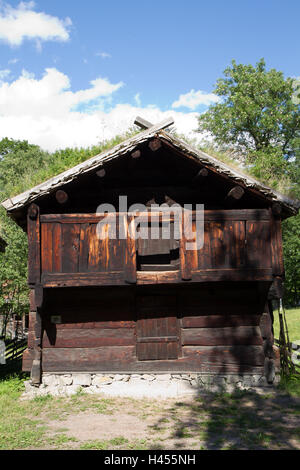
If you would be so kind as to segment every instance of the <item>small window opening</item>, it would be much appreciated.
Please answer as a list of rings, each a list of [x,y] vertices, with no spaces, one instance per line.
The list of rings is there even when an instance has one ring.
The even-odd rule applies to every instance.
[[[150,223],[140,224],[137,230],[141,232],[141,238],[138,238],[137,245],[137,270],[142,271],[174,271],[179,269],[179,240],[175,239],[174,234],[174,223],[154,222]]]

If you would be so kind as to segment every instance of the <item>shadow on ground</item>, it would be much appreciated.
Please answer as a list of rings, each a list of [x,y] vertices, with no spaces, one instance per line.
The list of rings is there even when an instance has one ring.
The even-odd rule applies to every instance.
[[[277,391],[267,392],[265,394],[247,391],[236,390],[232,393],[207,393],[189,401],[179,401],[166,410],[164,414],[152,427],[153,431],[161,431],[161,442],[151,447],[154,449],[200,449],[204,450],[237,449],[275,449],[300,450],[300,399]]]

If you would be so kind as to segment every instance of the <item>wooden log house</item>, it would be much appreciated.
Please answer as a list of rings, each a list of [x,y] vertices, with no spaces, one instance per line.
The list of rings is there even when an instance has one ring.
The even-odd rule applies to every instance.
[[[191,147],[166,130],[174,122],[169,119],[155,126],[138,117],[135,123],[144,129],[133,137],[110,150],[94,157],[20,195],[3,202],[8,213],[28,234],[29,251],[28,268],[28,282],[31,290],[28,347],[23,358],[23,371],[31,371],[32,384],[39,384],[43,372],[177,373],[196,372],[200,374],[266,374],[271,382],[274,358],[270,297],[279,296],[284,273],[280,220],[298,214],[298,204],[208,155]],[[126,196],[128,205],[143,204],[147,209],[140,214],[140,226],[149,231],[150,204],[190,206],[188,231],[181,230],[179,239],[173,235],[174,221],[171,215],[168,220],[171,234],[168,240],[161,237],[165,221],[160,214],[156,217],[157,238],[147,240],[133,239],[126,231],[135,217],[119,206],[120,196]],[[106,216],[96,211],[103,202],[111,205],[118,234],[121,225],[127,236],[113,238],[97,236],[97,225]],[[197,204],[204,204],[204,243],[202,249],[186,250],[186,242],[195,240]]]

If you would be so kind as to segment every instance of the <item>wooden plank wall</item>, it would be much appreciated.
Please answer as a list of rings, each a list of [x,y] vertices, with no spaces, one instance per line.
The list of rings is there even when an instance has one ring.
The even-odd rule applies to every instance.
[[[43,222],[41,228],[41,261],[43,273],[94,273],[116,271],[122,271],[124,268],[124,261],[126,241],[118,239],[99,239],[97,235],[97,223],[75,223]]]
[[[153,292],[134,287],[121,288],[65,289],[63,297],[60,289],[48,289],[43,314],[43,362],[42,367],[44,372],[90,371],[141,372],[193,371],[219,373],[262,373],[265,358],[262,337],[259,325],[267,292],[267,284],[258,289],[258,283],[243,283],[238,288],[235,283],[214,285],[208,284],[196,288],[166,289],[162,288]],[[155,317],[159,311],[158,298],[162,300],[162,318],[166,317],[163,306],[165,294],[174,298],[174,308],[178,321],[178,359],[158,360],[137,360],[136,328],[138,311],[135,305],[147,298],[147,314],[149,319],[149,297],[155,298]],[[55,325],[50,319],[54,316],[61,316],[61,323]],[[34,332],[30,328],[29,335],[29,344],[33,343]],[[24,364],[24,371],[30,367],[29,355]]]
[[[218,280],[228,279],[228,270],[232,270],[233,280],[245,280],[252,277],[258,279],[266,279],[272,275],[271,268],[276,274],[282,269],[282,263],[280,259],[280,243],[278,231],[274,234],[275,225],[266,210],[241,210],[237,211],[206,211],[204,226],[204,246],[198,250],[186,250],[186,242],[195,241],[196,224],[194,220],[188,232],[182,230],[182,235],[180,245],[180,276],[182,281],[201,281],[202,271],[221,270]],[[107,238],[99,239],[97,235],[97,220],[95,215],[61,216],[41,216],[41,258],[42,282],[47,282],[49,286],[58,285],[78,285],[82,284],[88,285],[89,277],[93,285],[136,283],[136,243],[129,236],[127,240]],[[119,223],[124,224],[124,216],[116,217],[118,235]],[[112,277],[106,279],[100,276],[111,272]],[[99,276],[93,279],[92,275]],[[196,274],[200,274],[199,280]]]

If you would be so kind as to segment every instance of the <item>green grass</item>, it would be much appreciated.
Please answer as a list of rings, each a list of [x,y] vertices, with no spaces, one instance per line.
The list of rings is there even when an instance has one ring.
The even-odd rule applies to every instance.
[[[117,447],[117,448],[121,446],[124,448],[129,442],[128,439],[127,439],[122,436],[107,440],[98,440],[88,441],[82,444],[81,443],[80,449],[83,450],[104,450],[111,449]]]
[[[82,394],[77,394],[70,398],[54,397],[49,395],[36,397],[31,400],[24,401],[20,400],[21,395],[24,390],[24,374],[15,374],[0,378],[0,450],[21,449],[25,449],[47,447],[61,448],[65,446],[68,448],[70,444],[77,441],[72,437],[67,436],[64,432],[49,438],[48,435],[48,423],[52,420],[63,420],[71,413],[78,413],[92,408],[97,413],[105,413],[110,414],[115,401],[106,399],[103,400]]]
[[[285,310],[286,316],[286,322],[287,322],[289,338],[291,342],[298,340],[300,340],[300,308],[294,308],[292,309],[287,309]],[[274,314],[274,337],[279,340],[279,322],[278,313],[275,309]]]
[[[297,374],[291,375],[288,377],[281,377],[280,383],[278,388],[287,393],[291,396],[299,398],[300,396],[300,375],[299,373]]]
[[[28,400],[20,400],[24,377],[16,375],[0,380],[0,450],[36,449],[127,450],[167,449],[170,442],[179,448],[189,445],[194,448],[221,449],[263,449],[294,448],[300,445],[300,431],[298,419],[300,411],[300,402],[294,398],[300,396],[300,377],[291,377],[282,384],[282,393],[259,395],[254,392],[236,390],[232,393],[219,393],[202,396],[194,400],[163,402],[156,400],[104,399],[99,397],[81,393],[70,397],[59,397],[43,396]],[[59,419],[64,420],[81,413],[89,412],[94,415],[99,413],[109,415],[105,418],[112,430],[118,430],[118,413],[132,415],[132,408],[141,422],[146,407],[149,420],[139,438],[131,438],[125,433],[121,436],[94,435],[95,439],[86,441],[72,435],[72,428],[68,422],[60,423]],[[282,425],[289,419],[290,426]]]

